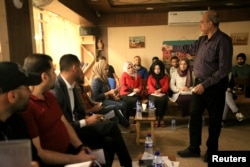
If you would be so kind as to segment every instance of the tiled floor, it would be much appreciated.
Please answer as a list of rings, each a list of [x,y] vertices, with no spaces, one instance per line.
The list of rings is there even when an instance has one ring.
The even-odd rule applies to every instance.
[[[155,143],[154,150],[159,150],[163,155],[176,155],[176,158],[180,163],[180,167],[194,167],[194,163],[196,167],[207,167],[207,163],[204,163],[201,158],[182,158],[177,155],[176,154],[176,151],[181,150],[187,147],[189,143],[189,136],[187,124],[188,120],[186,119],[177,119],[177,125],[176,130],[171,130],[170,125],[170,118],[167,118],[166,121],[168,126],[164,128],[155,128],[155,135],[156,139]],[[250,120],[248,119],[240,123],[235,120],[230,120],[226,123],[226,127],[222,129],[219,146],[220,150],[250,150],[250,146],[249,142],[250,138]],[[144,150],[143,143],[137,146],[135,142],[135,133],[128,134],[123,134],[125,140],[129,151],[133,161],[137,161],[139,156]],[[206,144],[208,126],[207,125],[203,127],[202,136],[201,154],[203,155],[206,150],[205,142]],[[117,157],[112,167],[119,167],[119,163]]]

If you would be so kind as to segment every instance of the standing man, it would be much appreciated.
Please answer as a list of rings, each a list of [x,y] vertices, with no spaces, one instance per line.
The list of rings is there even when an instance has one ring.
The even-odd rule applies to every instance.
[[[191,109],[191,115],[189,132],[190,140],[190,145],[184,150],[176,152],[182,157],[200,157],[201,134],[202,130],[202,115],[205,109],[207,109],[209,117],[209,135],[206,143],[207,149],[203,159],[206,163],[211,154],[218,150],[218,142],[221,130],[221,124],[224,106],[225,104],[225,93],[228,83],[228,74],[231,70],[233,49],[231,38],[219,29],[219,16],[217,12],[212,10],[209,10],[203,14],[200,24],[200,28],[204,35],[199,38],[194,44],[181,46],[164,46],[164,49],[189,53],[196,56],[193,69],[196,77],[193,91]]]

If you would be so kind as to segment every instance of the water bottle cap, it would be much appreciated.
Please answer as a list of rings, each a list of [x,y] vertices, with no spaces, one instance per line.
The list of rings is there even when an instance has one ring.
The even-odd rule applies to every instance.
[[[151,133],[149,133],[148,132],[147,137],[151,137]]]
[[[160,152],[159,151],[155,151],[155,155],[158,156],[160,155]]]

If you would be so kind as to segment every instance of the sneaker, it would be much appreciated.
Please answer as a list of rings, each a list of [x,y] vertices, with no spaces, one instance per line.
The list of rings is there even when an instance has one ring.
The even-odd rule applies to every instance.
[[[235,115],[235,116],[238,121],[242,121],[247,118],[240,112],[237,112]]]

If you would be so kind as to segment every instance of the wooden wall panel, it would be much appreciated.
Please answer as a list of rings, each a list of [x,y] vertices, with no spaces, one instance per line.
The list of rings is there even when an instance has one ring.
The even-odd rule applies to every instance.
[[[23,0],[23,7],[20,9],[15,8],[12,2],[12,0],[5,0],[6,8],[6,14],[8,31],[10,60],[21,64],[22,65],[25,57],[33,52],[32,41],[33,39],[32,34],[30,17],[33,17],[31,16],[29,8],[30,8],[28,0]]]
[[[132,14],[128,13],[124,14],[125,13],[119,14],[110,14],[102,15],[99,23],[98,26],[114,27],[131,26],[140,26],[159,25],[166,25],[167,23],[167,12],[165,13],[138,13]]]
[[[112,27],[135,26],[141,26],[162,25],[167,25],[168,21],[168,14],[169,13],[166,12],[162,13],[139,13],[131,14],[129,13],[111,14],[102,15],[101,18],[100,23],[99,21],[98,26]],[[247,8],[236,9],[218,10],[219,14],[220,14],[221,22],[242,21],[250,20],[250,7],[245,7]]]

